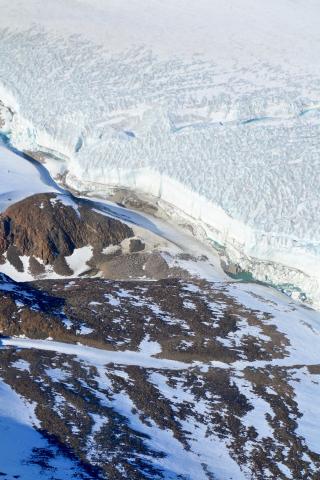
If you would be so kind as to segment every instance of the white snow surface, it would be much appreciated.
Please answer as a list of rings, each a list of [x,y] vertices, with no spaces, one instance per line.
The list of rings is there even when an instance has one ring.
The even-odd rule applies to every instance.
[[[172,1],[168,0],[48,0],[10,1],[0,0],[0,99],[10,110],[0,106],[2,129],[19,149],[40,150],[56,155],[47,165],[52,173],[67,171],[67,185],[86,191],[121,186],[153,195],[173,208],[171,214],[190,219],[203,228],[202,236],[225,246],[229,257],[260,279],[276,283],[292,284],[307,293],[309,300],[320,306],[320,215],[318,194],[320,130],[320,31],[318,27],[320,4],[315,0],[197,0]]]
[[[52,185],[47,184],[45,180],[41,175],[41,171],[37,167],[30,162],[28,162],[22,157],[8,150],[0,141],[0,212],[2,212],[12,204],[36,193],[46,193],[50,192],[57,193],[57,189]]]
[[[180,369],[186,369],[191,365],[186,363],[178,361],[166,359],[158,359],[153,357],[150,352],[145,352],[123,351],[125,352],[103,350],[79,344],[76,345],[63,343],[50,340],[33,340],[26,338],[14,338],[1,339],[1,345],[6,346],[14,346],[22,348],[29,348],[68,354],[69,355],[76,355],[80,359],[92,362],[96,366],[103,366],[109,363],[117,363],[121,365],[134,365],[149,368],[157,368],[177,370]]]
[[[161,346],[158,342],[150,340],[150,336],[146,334],[146,336],[140,343],[139,347],[139,351],[145,354],[153,356],[156,355],[162,351]]]
[[[81,248],[75,249],[71,256],[65,257],[68,265],[73,272],[75,276],[80,275],[89,269],[87,262],[92,258],[93,248],[90,246],[86,246]]]
[[[304,438],[311,449],[317,453],[320,453],[319,436],[319,422],[314,420],[319,418],[320,408],[319,402],[317,401],[320,387],[320,375],[311,375],[307,368],[304,368],[296,371],[290,384],[294,387],[296,397],[302,416],[298,422],[298,433]]]
[[[52,478],[53,472],[59,473],[59,477],[64,480],[73,478],[74,470],[78,467],[75,463],[58,453],[55,448],[50,447],[47,441],[34,427],[40,425],[34,412],[34,405],[28,403],[24,400],[10,387],[0,379],[0,429],[2,438],[0,452],[0,471],[6,474],[7,478],[22,478],[25,480],[33,480],[36,478],[40,478],[44,480]],[[40,465],[35,463],[33,458],[37,449],[47,449],[52,451],[53,455],[48,462],[49,468],[45,470]]]

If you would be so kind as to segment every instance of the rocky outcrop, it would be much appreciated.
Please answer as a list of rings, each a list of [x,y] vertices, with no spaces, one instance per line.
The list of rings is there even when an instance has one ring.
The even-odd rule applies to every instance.
[[[118,220],[102,215],[86,206],[77,203],[64,195],[46,194],[37,194],[16,203],[8,208],[5,212],[0,215],[0,256],[7,252],[19,262],[18,257],[24,255],[39,259],[45,264],[52,264],[60,257],[70,256],[76,249],[91,245],[95,251],[99,251],[110,245],[119,245],[124,239],[133,237],[134,233],[131,228]]]

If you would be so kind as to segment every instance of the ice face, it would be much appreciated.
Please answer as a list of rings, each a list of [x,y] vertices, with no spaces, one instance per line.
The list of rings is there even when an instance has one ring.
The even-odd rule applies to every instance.
[[[225,246],[229,257],[260,279],[283,284],[293,284],[307,293],[310,300],[320,305],[320,235],[318,182],[320,177],[320,63],[316,54],[320,39],[317,23],[320,8],[317,2],[289,1],[254,2],[250,0],[220,2],[216,0],[185,1],[183,10],[176,2],[150,0],[147,9],[144,1],[118,2],[83,1],[47,2],[43,7],[31,0],[21,13],[16,0],[3,7],[7,14],[0,19],[0,100],[15,113],[12,119],[8,113],[5,124],[17,148],[49,151],[64,159],[68,184],[81,190],[94,189],[97,184],[126,187],[154,195],[174,207],[180,216],[188,216],[203,227],[206,237]]]

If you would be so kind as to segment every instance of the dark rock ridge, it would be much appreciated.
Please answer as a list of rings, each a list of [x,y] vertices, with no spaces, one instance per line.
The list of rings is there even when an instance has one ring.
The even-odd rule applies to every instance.
[[[0,214],[0,253],[1,257],[6,251],[12,260],[16,259],[16,268],[19,269],[19,256],[24,255],[41,259],[44,264],[53,264],[58,258],[71,255],[76,249],[91,245],[96,252],[110,245],[119,245],[123,240],[134,236],[132,229],[118,220],[102,215],[86,206],[75,203],[67,196],[48,193],[50,194],[36,194],[16,203],[8,208],[4,213]],[[34,268],[41,268],[40,264]]]

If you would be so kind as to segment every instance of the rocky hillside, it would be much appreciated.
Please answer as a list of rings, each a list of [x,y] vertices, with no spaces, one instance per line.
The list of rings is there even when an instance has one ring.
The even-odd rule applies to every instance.
[[[67,196],[48,193],[34,195],[12,205],[0,215],[0,260],[2,264],[8,261],[16,270],[23,272],[25,267],[22,257],[27,257],[31,274],[38,275],[45,272],[45,267],[50,265],[57,274],[70,275],[74,273],[66,261],[66,257],[71,257],[75,251],[90,246],[92,255],[100,253],[107,247],[120,245],[123,240],[134,236],[132,229],[122,222],[102,214],[83,204],[79,204]]]
[[[126,222],[94,207],[96,203],[73,197],[68,194],[46,193],[39,193],[12,204],[0,216],[0,271],[19,281],[39,279],[85,276],[96,276],[116,280],[141,279],[190,278],[191,274],[201,272],[201,267],[205,266],[205,270],[211,274],[214,270],[206,256],[187,253],[186,249],[160,236],[161,232],[153,233],[151,229],[138,227],[128,213]],[[122,207],[122,217],[128,210]]]
[[[47,443],[42,449],[33,448],[15,462],[14,467],[3,471],[3,478],[20,475],[24,468],[39,467],[45,478],[58,480],[61,476],[54,463],[57,456],[63,454],[77,465],[75,474],[62,478],[120,479],[151,479],[283,480],[296,479],[317,480],[320,469],[320,457],[316,421],[320,379],[318,348],[319,327],[314,312],[288,302],[265,287],[234,283],[176,280],[119,282],[96,279],[50,280],[19,284],[2,275],[0,282],[0,327],[2,334],[0,353],[0,376],[8,387],[34,409],[34,421],[30,424]]]

